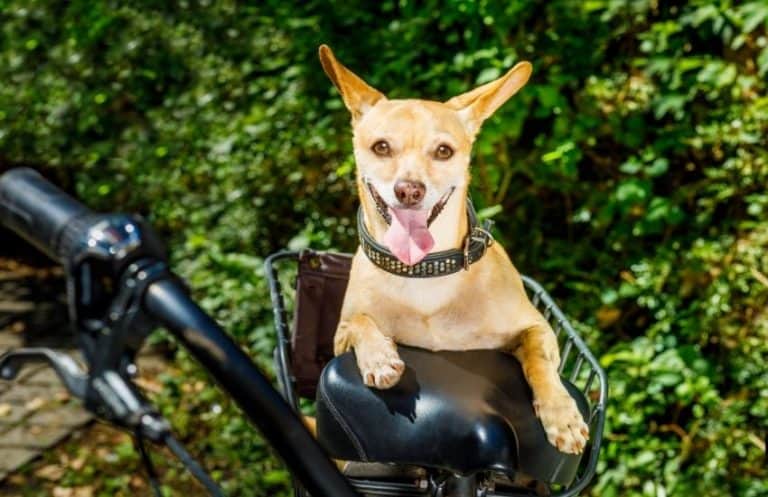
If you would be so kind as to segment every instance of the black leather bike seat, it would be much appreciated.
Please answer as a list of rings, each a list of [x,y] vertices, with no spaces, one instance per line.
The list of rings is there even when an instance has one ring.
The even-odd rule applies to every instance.
[[[439,468],[462,474],[491,470],[513,474],[520,471],[536,479],[551,483],[568,484],[575,478],[581,456],[562,453],[548,442],[544,430],[533,409],[531,392],[517,359],[498,351],[484,350],[453,352],[435,352],[401,346],[397,348],[407,368],[397,386],[385,391],[364,386],[353,352],[340,355],[329,362],[322,373],[317,390],[317,417],[318,439],[332,457],[345,460],[393,463]],[[564,379],[565,386],[574,398],[582,414],[588,420],[588,405],[583,393]]]

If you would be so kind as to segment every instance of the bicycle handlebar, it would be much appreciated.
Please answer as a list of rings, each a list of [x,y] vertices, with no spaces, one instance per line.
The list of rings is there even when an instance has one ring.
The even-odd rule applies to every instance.
[[[60,263],[67,264],[67,252],[71,245],[65,241],[76,239],[83,235],[84,225],[74,221],[94,214],[91,210],[49,182],[33,169],[25,168],[17,168],[7,172],[0,177],[0,223],[8,227],[21,236],[47,255]]]

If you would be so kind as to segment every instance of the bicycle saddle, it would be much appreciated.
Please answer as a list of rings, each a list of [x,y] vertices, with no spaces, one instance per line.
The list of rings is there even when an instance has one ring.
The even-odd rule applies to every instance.
[[[485,470],[494,470],[512,475],[518,471],[548,483],[568,484],[575,478],[581,456],[561,453],[548,442],[543,427],[534,413],[531,392],[517,359],[498,351],[486,350],[455,352],[433,352],[399,345],[399,352],[407,367],[399,383],[391,389],[381,390],[364,386],[352,351],[339,356],[329,362],[322,373],[317,390],[317,417],[318,439],[332,457],[350,461],[381,462],[440,468],[464,475]],[[574,385],[562,380],[588,421],[588,404],[583,394]]]

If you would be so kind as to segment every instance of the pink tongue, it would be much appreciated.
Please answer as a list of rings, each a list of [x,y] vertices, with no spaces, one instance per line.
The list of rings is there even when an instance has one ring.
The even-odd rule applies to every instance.
[[[427,227],[427,221],[430,210],[397,209],[389,207],[389,212],[392,218],[391,223],[384,236],[383,242],[396,257],[405,264],[410,266],[418,263],[427,255],[434,245],[434,240]]]

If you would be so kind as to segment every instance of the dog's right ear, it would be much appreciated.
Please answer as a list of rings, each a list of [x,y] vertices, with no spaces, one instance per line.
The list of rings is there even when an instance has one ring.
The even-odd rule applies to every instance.
[[[339,91],[346,106],[352,115],[353,121],[358,120],[380,100],[386,98],[383,94],[369,85],[338,61],[329,47],[323,44],[319,48],[319,57],[324,71]]]

